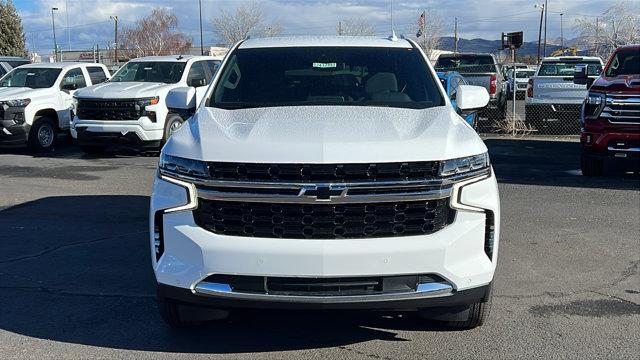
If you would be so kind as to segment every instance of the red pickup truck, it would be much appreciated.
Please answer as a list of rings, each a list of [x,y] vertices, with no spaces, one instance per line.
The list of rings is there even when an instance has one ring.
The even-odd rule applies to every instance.
[[[600,77],[593,81],[586,76],[584,66],[577,66],[574,78],[574,83],[591,85],[587,96],[582,106],[581,125],[581,142],[582,146],[581,167],[583,175],[590,176],[596,176],[603,175],[609,167],[604,164],[615,164],[615,168],[623,167],[627,171],[640,170],[640,44],[619,47],[613,53]]]

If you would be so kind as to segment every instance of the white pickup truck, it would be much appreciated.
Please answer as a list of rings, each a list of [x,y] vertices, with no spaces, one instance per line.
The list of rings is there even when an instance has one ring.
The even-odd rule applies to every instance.
[[[69,126],[73,113],[73,95],[78,89],[106,81],[110,76],[108,70],[104,65],[92,63],[43,63],[23,65],[12,70],[0,79],[0,144],[22,144],[26,143],[35,151],[46,151],[52,149],[55,144],[58,133],[69,130]]]
[[[549,127],[556,127],[562,129],[578,130],[581,107],[584,99],[587,95],[587,86],[573,83],[575,65],[582,64],[588,65],[588,75],[594,79],[598,77],[603,67],[602,60],[598,57],[567,56],[569,57],[548,57],[543,59],[535,75],[529,78],[527,88],[525,110],[526,114],[525,123],[541,132]]]
[[[191,87],[197,93],[203,93],[219,66],[221,59],[216,57],[175,55],[138,58],[130,61],[117,71],[109,82],[79,91],[75,94],[77,111],[71,125],[71,133],[85,152],[91,153],[100,152],[115,143],[124,142],[143,148],[158,148],[165,142],[172,132],[179,128],[184,119],[180,114],[171,113],[165,104],[167,93],[174,88]]]

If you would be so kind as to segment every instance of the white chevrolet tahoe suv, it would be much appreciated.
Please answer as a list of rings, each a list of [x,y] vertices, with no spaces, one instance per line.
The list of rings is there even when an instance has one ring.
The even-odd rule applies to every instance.
[[[573,80],[575,67],[579,64],[588,64],[588,75],[595,80],[599,75],[603,67],[602,60],[598,57],[566,56],[568,57],[548,57],[543,59],[534,76],[529,78],[526,90],[525,105],[525,121],[527,125],[540,131],[553,130],[571,130],[577,132],[580,127],[580,116],[582,104],[587,95],[587,85],[574,84]]]
[[[362,37],[295,37],[251,39],[236,44],[224,61],[193,116],[172,135],[162,150],[150,205],[150,248],[158,289],[158,302],[161,315],[170,326],[182,326],[194,319],[225,317],[232,309],[255,308],[417,310],[425,318],[444,320],[461,329],[481,325],[487,315],[498,250],[500,210],[497,183],[482,139],[454,110],[425,54],[411,40]],[[490,97],[483,87],[460,85],[457,91],[458,107],[472,112],[486,106]],[[170,107],[190,102],[189,93],[174,89]]]
[[[195,92],[204,92],[222,59],[216,57],[175,55],[138,58],[130,61],[119,69],[109,81],[101,85],[85,89],[76,93],[76,115],[71,125],[71,133],[83,150],[90,153],[102,151],[110,145],[123,142],[143,148],[158,148],[185,120],[178,114],[171,113],[166,106],[166,95],[172,89],[186,86],[195,88]]]
[[[73,94],[79,89],[106,81],[110,76],[108,70],[104,65],[92,63],[41,63],[20,66],[12,70],[0,79],[0,144],[22,144],[27,143],[33,151],[46,151],[52,149],[55,144],[58,133],[69,130],[69,125],[73,115]]]

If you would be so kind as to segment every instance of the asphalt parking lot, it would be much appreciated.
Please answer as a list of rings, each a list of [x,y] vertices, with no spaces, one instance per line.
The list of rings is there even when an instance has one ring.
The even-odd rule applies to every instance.
[[[33,156],[23,150],[0,149],[0,276],[0,358],[42,359],[85,358],[183,359],[224,357],[246,359],[286,358],[353,359],[501,358],[636,358],[640,350],[640,182],[637,175],[591,178],[579,176],[579,143],[544,140],[486,139],[500,184],[503,227],[491,318],[485,326],[467,332],[449,331],[408,316],[367,313],[320,313],[254,312],[183,332],[171,331],[157,314],[147,235],[147,208],[157,157],[118,152],[90,158],[67,144],[47,156]]]

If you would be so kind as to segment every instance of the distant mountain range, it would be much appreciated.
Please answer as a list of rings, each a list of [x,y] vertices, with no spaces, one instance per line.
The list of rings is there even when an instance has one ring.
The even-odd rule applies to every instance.
[[[495,53],[501,46],[501,40],[471,39],[466,39],[460,38],[458,42],[458,51],[461,52],[484,53]],[[526,42],[516,52],[518,56],[537,55],[537,41],[535,42]],[[453,51],[454,49],[454,37],[442,37],[438,48],[442,50]],[[547,55],[551,54],[552,52],[561,48],[559,45],[561,39],[552,39],[548,38],[546,47]],[[574,45],[576,39],[565,39],[565,48]],[[541,53],[542,51],[542,44],[541,45]]]

